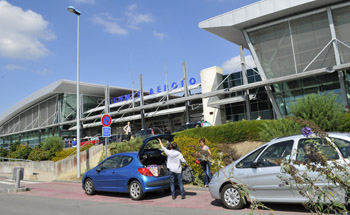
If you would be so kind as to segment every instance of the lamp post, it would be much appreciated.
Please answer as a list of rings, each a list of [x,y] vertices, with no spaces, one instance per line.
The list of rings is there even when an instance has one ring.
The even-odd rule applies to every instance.
[[[77,118],[77,130],[76,134],[77,138],[77,178],[80,178],[81,174],[80,165],[80,100],[79,81],[79,76],[80,78],[79,71],[79,19],[81,12],[77,10],[72,6],[67,7],[68,11],[77,15],[77,90],[76,94],[77,98],[77,114],[76,112]]]

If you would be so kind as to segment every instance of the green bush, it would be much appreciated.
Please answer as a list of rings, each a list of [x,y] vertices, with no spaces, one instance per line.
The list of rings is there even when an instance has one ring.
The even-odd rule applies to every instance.
[[[194,184],[198,185],[202,185],[203,183],[203,170],[201,169],[201,165],[195,163],[197,152],[199,151],[200,147],[200,146],[199,142],[200,138],[197,138],[185,136],[179,136],[181,137],[176,136],[174,139],[182,153],[188,165],[192,167],[194,172],[195,177],[195,181]],[[224,164],[220,158],[220,156],[217,143],[206,140],[206,144],[209,148],[212,154],[211,159],[211,169],[213,173],[214,173],[220,169]]]
[[[141,146],[142,146],[143,140],[143,139],[138,138],[134,138],[129,141],[116,143],[111,143],[109,146],[109,150],[110,148],[111,155],[123,152],[130,152],[139,151]]]
[[[7,157],[9,152],[7,149],[0,147],[0,157]]]
[[[9,147],[10,151],[8,152],[12,153],[10,152],[14,152],[18,149],[17,148],[20,144],[20,142],[15,142],[11,144],[10,145],[10,149]]]
[[[206,127],[200,128],[202,127],[190,129],[180,132],[175,133],[176,137],[188,136],[195,138],[200,138],[204,137],[211,142],[222,143],[234,143],[244,141],[262,141],[262,140],[259,134],[259,128],[263,125],[269,122],[270,120],[246,120],[242,121],[238,121],[221,125]]]
[[[19,159],[28,159],[28,157],[32,149],[32,148],[27,145],[29,144],[21,145],[22,144],[18,145],[15,151],[11,152],[10,152],[8,157],[10,158]]]
[[[262,141],[267,142],[275,138],[293,135],[302,133],[301,132],[301,130],[302,126],[294,122],[293,120],[289,119],[282,119],[278,120],[272,120],[267,123],[263,124],[262,125],[259,130],[259,135]]]
[[[49,151],[45,151],[39,147],[35,147],[30,153],[28,157],[29,160],[37,161],[50,160],[50,153]]]
[[[63,150],[63,146],[62,137],[47,137],[43,142],[40,148],[44,151],[48,151],[50,156],[49,159],[50,159],[58,152]]]
[[[64,159],[71,155],[76,154],[76,150],[78,149],[75,148],[70,148],[66,149],[56,152],[55,156],[51,159],[52,161],[56,162],[60,160]],[[86,144],[80,148],[80,150],[81,152],[86,150],[92,147],[94,145],[89,143],[90,144]]]
[[[302,118],[303,119],[311,122],[317,125],[322,129],[326,131],[337,131],[340,125],[344,110],[341,103],[337,101],[337,95],[325,94],[321,95],[311,94],[299,99],[291,105],[290,110],[293,115],[298,118]]]
[[[339,127],[339,131],[344,132],[350,132],[350,113],[344,113],[342,116],[341,121]]]

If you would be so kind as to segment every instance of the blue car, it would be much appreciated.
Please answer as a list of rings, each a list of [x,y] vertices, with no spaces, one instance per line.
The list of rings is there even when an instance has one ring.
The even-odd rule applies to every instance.
[[[128,152],[115,154],[105,159],[95,167],[85,173],[82,179],[82,187],[87,195],[93,195],[97,191],[129,193],[130,197],[134,200],[139,200],[143,199],[146,193],[161,190],[169,190],[170,186],[170,182],[166,165],[166,157],[159,149],[160,147],[157,138],[171,142],[174,136],[169,134],[164,134],[160,135],[155,135],[144,140],[139,152]]]

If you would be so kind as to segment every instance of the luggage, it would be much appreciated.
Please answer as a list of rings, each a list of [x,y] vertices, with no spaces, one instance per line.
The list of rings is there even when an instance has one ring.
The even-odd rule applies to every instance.
[[[188,184],[193,182],[194,181],[194,177],[193,170],[190,166],[185,166],[182,170],[182,179],[184,184]]]

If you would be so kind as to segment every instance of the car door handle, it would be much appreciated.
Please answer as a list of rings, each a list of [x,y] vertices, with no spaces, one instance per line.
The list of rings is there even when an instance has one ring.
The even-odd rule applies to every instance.
[[[115,174],[115,171],[113,171],[112,174]]]

